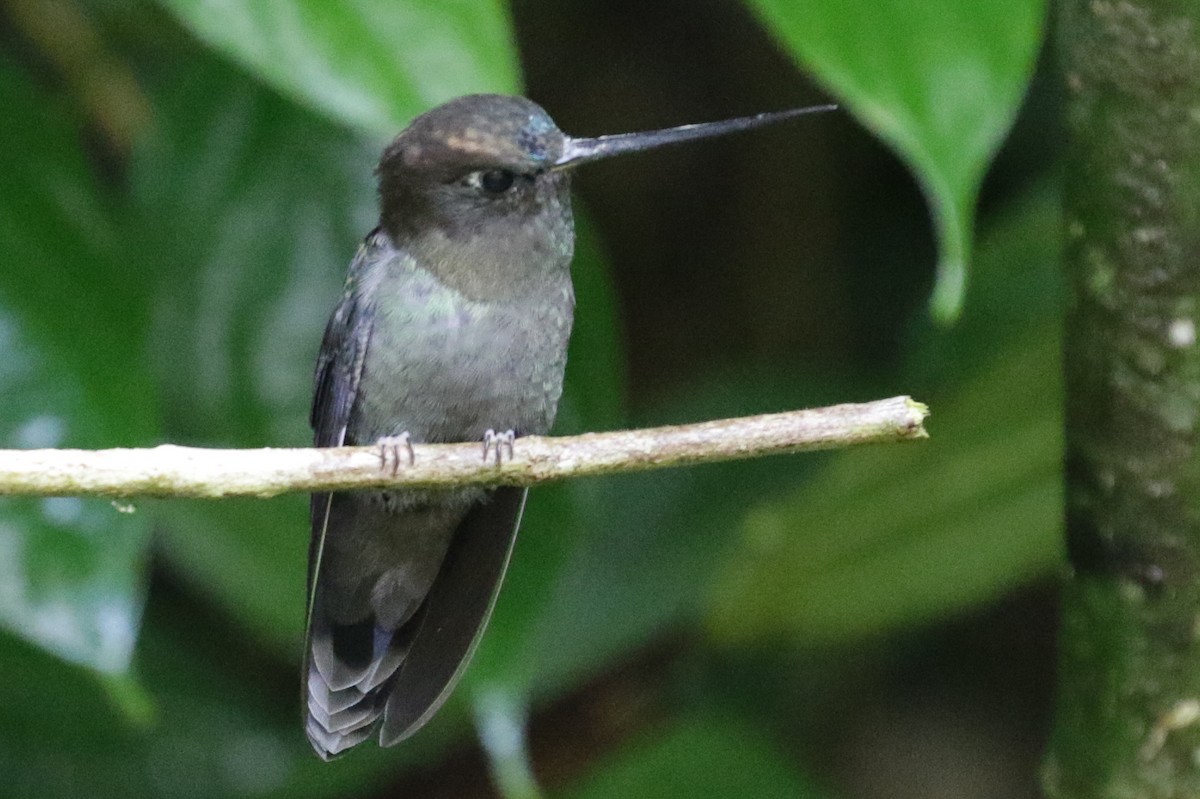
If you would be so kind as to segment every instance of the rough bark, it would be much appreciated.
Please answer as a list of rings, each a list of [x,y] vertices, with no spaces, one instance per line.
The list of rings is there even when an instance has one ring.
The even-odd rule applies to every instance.
[[[1064,590],[1058,716],[1045,773],[1048,794],[1070,799],[1200,797],[1200,471],[1195,449],[1200,397],[1200,351],[1197,347],[1197,296],[1200,274],[1200,3],[1179,1],[1066,0],[1058,5],[1059,33],[1067,93],[1067,166],[1065,178],[1066,270],[1068,287],[1064,363],[1066,382],[1066,520],[1070,569]]]

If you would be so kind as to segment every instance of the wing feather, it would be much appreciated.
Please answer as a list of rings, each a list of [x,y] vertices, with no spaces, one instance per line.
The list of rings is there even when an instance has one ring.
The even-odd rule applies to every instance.
[[[513,548],[528,489],[507,487],[496,489],[487,500],[474,507],[458,527],[439,574],[423,604],[419,625],[391,689],[380,734],[381,745],[388,746],[407,738],[423,726],[445,702],[466,669],[493,610]]]
[[[314,433],[314,445],[320,447],[336,447],[344,444],[352,410],[357,396],[371,331],[370,309],[354,289],[359,265],[368,246],[364,243],[351,266],[345,291],[337,307],[327,323],[314,375],[314,389],[310,420]],[[333,493],[313,493],[310,506],[311,527],[306,610],[304,656],[302,670],[302,707],[308,715],[308,686],[312,661],[313,616],[317,585],[333,499]]]

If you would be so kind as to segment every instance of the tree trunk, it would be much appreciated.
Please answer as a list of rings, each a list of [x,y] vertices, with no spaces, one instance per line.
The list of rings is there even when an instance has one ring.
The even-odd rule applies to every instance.
[[[1065,0],[1057,6],[1066,87],[1068,147],[1065,193],[1067,303],[1065,339],[1066,411],[1066,521],[1070,570],[1064,589],[1058,714],[1045,774],[1048,795],[1067,799],[1200,797],[1200,465],[1195,452],[1200,399],[1200,350],[1197,346],[1197,306],[1200,269],[1200,3],[1181,0]]]

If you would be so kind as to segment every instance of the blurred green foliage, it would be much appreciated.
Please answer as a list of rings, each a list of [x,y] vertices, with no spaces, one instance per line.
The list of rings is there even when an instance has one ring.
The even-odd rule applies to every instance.
[[[932,385],[927,389],[935,410],[932,440],[918,447],[865,449],[847,453],[793,493],[755,506],[743,519],[741,545],[723,564],[713,589],[712,627],[720,639],[742,641],[783,634],[810,641],[860,636],[939,617],[947,608],[977,602],[1051,569],[1060,559],[1062,431],[1060,337],[1051,317],[1059,295],[1051,266],[1056,260],[1058,235],[1057,197],[1045,192],[1033,194],[986,236],[979,258],[980,286],[968,300],[966,319],[955,334],[960,357],[948,353],[942,338],[913,341],[909,358],[923,369],[944,370],[940,385],[959,384],[945,397]],[[1001,348],[986,364],[968,363],[982,350],[962,346],[973,338],[992,341]],[[906,384],[918,386],[933,377],[912,375]],[[987,311],[973,307],[986,297]],[[1041,300],[1030,304],[1025,298],[1031,293]]]
[[[681,720],[669,730],[631,742],[628,752],[618,754],[575,792],[568,794],[572,799],[616,799],[644,794],[648,785],[658,786],[654,795],[663,799],[685,799],[698,796],[752,796],[758,799],[820,799],[828,794],[807,784],[793,771],[768,738],[736,721],[714,716],[698,716]]]
[[[519,86],[517,59],[504,4],[497,0],[458,2],[367,0],[333,4],[319,0],[292,0],[282,3],[236,3],[199,0],[163,0],[162,5],[176,15],[199,39],[248,68],[252,74],[315,111],[345,123],[353,129],[387,140],[414,116],[427,108],[468,92],[515,92]]]
[[[975,203],[986,167],[1010,127],[1033,70],[1042,35],[1045,7],[1041,0],[994,0],[973,4],[946,2],[911,3],[899,0],[871,3],[812,2],[794,3],[783,0],[751,0],[787,46],[873,130],[894,147],[913,168],[925,189],[937,228],[941,253],[933,304],[936,315],[952,320],[960,310],[970,257]]]
[[[805,364],[785,350],[707,364],[663,382],[654,396],[631,395],[626,366],[631,350],[655,346],[654,330],[624,330],[620,276],[605,257],[607,232],[583,208],[574,273],[579,305],[558,432],[685,421],[908,392],[933,403],[932,443],[576,482],[534,491],[504,592],[463,690],[421,737],[397,751],[365,751],[328,767],[310,756],[300,731],[297,681],[307,538],[304,500],[111,503],[64,498],[3,500],[0,519],[0,767],[14,796],[329,796],[367,793],[464,737],[469,701],[481,718],[501,707],[519,732],[532,708],[582,688],[631,656],[685,629],[700,653],[758,646],[843,645],[948,619],[1055,569],[1058,562],[1057,212],[1040,173],[987,214],[960,326],[944,330],[919,309],[905,325],[899,359]],[[381,141],[430,104],[471,91],[519,91],[518,58],[537,63],[538,51],[518,52],[510,8],[496,2],[278,0],[272,3],[22,0],[3,7],[15,25],[0,47],[0,447],[131,447],[159,442],[220,446],[289,446],[304,443],[314,354],[350,255],[375,218],[372,170]],[[948,317],[960,306],[981,177],[1017,113],[1040,44],[1043,6],[1034,0],[926,4],[749,1],[765,30],[867,128],[897,149],[926,191],[941,247],[936,310]],[[772,738],[777,721],[745,719],[705,706],[633,736],[617,753],[592,762],[570,796],[833,796]],[[139,96],[112,100],[111,114],[151,109],[130,142],[106,140],[70,50],[84,40],[128,73]],[[906,232],[889,265],[905,282],[923,281],[929,267]],[[50,45],[31,18],[69,22]],[[553,16],[546,6],[517,4],[517,20]],[[156,587],[142,621],[152,555]],[[730,263],[731,273],[761,276],[748,264]]]
[[[7,447],[81,447],[147,443],[156,427],[158,402],[150,374],[137,363],[142,346],[138,328],[145,319],[145,300],[138,287],[123,288],[128,281],[109,198],[103,197],[79,149],[67,111],[39,94],[11,62],[0,62],[0,105],[11,111],[0,116],[0,166],[5,176],[0,197],[0,260],[4,265],[0,289],[0,343],[5,354],[0,366],[0,440]],[[150,523],[144,514],[122,514],[107,502],[74,498],[25,498],[0,504],[0,624],[60,656],[112,675],[128,670],[142,609],[142,577]]]

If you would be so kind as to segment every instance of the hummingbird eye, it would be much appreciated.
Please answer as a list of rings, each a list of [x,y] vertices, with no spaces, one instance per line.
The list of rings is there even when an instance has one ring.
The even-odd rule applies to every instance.
[[[506,170],[488,170],[478,173],[478,185],[487,193],[499,195],[509,190],[515,182],[515,176],[513,172]]]

